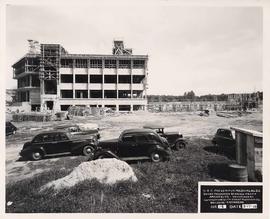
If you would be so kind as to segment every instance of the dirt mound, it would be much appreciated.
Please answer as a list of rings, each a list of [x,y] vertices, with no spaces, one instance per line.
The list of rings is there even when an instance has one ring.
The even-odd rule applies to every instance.
[[[111,185],[121,181],[129,181],[136,182],[137,178],[134,173],[132,168],[125,162],[114,158],[112,159],[101,159],[82,163],[77,167],[68,175],[64,177],[48,183],[41,187],[41,191],[47,188],[53,188],[54,190],[58,190],[71,187],[82,181],[87,180],[91,180],[96,179],[98,182]]]

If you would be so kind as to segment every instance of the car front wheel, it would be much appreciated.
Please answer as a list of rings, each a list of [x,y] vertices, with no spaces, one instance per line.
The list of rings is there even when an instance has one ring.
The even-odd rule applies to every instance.
[[[84,145],[83,152],[82,150],[83,155],[88,156],[93,155],[94,151],[94,148],[92,146],[88,145],[86,145],[85,147]]]
[[[32,160],[36,160],[34,161],[41,160],[43,157],[43,153],[40,151],[33,151],[31,155]]]
[[[156,152],[152,152],[150,156],[150,157],[153,162],[158,162],[162,161],[163,157],[162,156],[159,152],[155,151]]]

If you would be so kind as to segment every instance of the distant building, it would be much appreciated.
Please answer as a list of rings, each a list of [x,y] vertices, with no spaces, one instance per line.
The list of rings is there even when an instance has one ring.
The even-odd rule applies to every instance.
[[[235,105],[237,105],[243,108],[256,108],[260,105],[262,104],[263,96],[263,92],[256,92],[252,93],[248,93],[228,94],[228,104]]]
[[[133,55],[132,50],[124,47],[123,41],[114,41],[113,54],[109,55],[91,54],[70,54],[59,44],[42,44],[38,46],[36,41],[30,41],[30,51],[13,65],[13,78],[17,80],[17,101],[28,107],[28,110],[34,111],[38,109],[44,110],[47,109],[57,111],[66,111],[71,106],[109,107],[117,111],[130,111],[142,109],[146,109],[147,102],[146,95],[148,55]]]
[[[8,106],[12,104],[12,103],[16,101],[16,89],[6,89],[6,106]]]

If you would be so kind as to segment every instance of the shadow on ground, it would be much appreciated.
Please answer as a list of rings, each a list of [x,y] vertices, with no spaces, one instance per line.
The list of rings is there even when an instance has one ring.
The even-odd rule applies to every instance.
[[[47,157],[42,158],[42,160],[49,160],[55,158],[71,157],[77,156],[81,156],[82,155],[67,154],[65,155],[58,155]],[[21,157],[17,159],[16,162],[20,162],[31,161],[35,161],[25,157]]]
[[[208,165],[209,175],[214,178],[216,178],[224,180],[229,180],[229,174],[228,163],[211,163],[209,164]]]
[[[207,146],[203,148],[206,151],[212,153],[218,154],[224,156],[225,156],[230,159],[233,160],[235,160],[236,157],[235,152],[235,148],[231,147],[227,147],[213,146]]]

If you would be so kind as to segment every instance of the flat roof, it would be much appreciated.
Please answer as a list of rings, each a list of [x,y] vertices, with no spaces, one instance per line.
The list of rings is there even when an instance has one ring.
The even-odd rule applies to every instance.
[[[142,129],[128,129],[123,131],[122,134],[131,133],[146,133],[144,132],[152,133],[156,133],[154,130],[141,128]]]
[[[231,129],[236,131],[239,132],[249,135],[251,135],[255,137],[261,137],[261,138],[263,137],[263,133],[261,132],[260,132],[253,130],[246,129],[235,127],[231,127]]]
[[[148,57],[148,55],[121,55],[105,54],[64,54],[60,56],[62,57],[60,58],[109,58],[126,59],[131,59],[135,58],[140,59],[147,59]]]
[[[81,59],[85,58],[86,59],[90,58],[97,59],[105,58],[122,59],[144,59],[142,60],[148,59],[148,55],[122,55],[104,54],[61,54],[60,56],[60,60],[62,58],[77,58]],[[12,67],[13,67],[21,61],[26,58],[37,58],[41,56],[40,54],[31,54],[27,53],[12,65]]]

